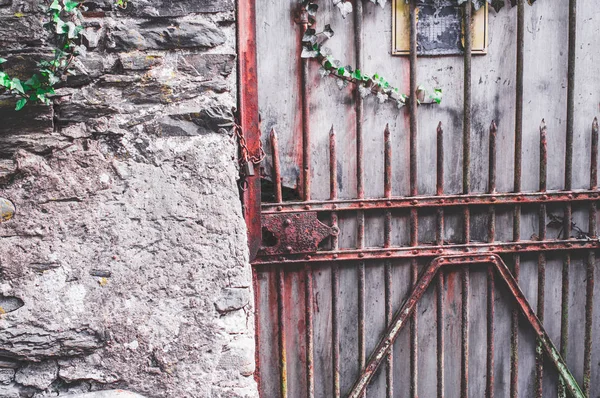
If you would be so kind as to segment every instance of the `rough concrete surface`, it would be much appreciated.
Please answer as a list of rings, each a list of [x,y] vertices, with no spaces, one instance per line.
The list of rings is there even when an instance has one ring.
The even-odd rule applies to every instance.
[[[81,397],[120,396],[85,393],[121,388],[150,397],[255,397],[253,295],[244,224],[237,185],[236,143],[231,134],[236,87],[236,62],[234,4],[231,0],[187,1],[132,0],[128,9],[120,12],[108,0],[86,2],[89,8],[83,40],[89,51],[74,61],[74,74],[58,90],[51,106],[29,106],[15,113],[13,98],[0,96],[0,199],[5,213],[13,217],[0,224],[0,397],[39,397],[77,394]],[[0,5],[0,56],[9,60],[3,70],[27,74],[28,60],[45,56],[45,33],[38,28],[40,17],[34,0],[1,0]],[[33,32],[23,39],[22,26],[30,26]]]

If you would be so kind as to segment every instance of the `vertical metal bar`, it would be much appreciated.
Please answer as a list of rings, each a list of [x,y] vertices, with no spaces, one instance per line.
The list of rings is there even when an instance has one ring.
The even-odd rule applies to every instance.
[[[275,190],[275,199],[276,203],[281,203],[283,199],[282,198],[281,171],[280,173],[280,161],[277,135],[274,129],[272,129],[270,134],[271,148],[272,150],[273,174],[272,178]]]
[[[522,139],[523,117],[524,70],[524,48],[525,26],[525,17],[524,0],[517,0],[517,46],[516,75],[515,122],[514,185],[514,192],[521,192],[522,158]],[[518,398],[518,327],[519,319],[518,310],[513,308],[511,327],[511,355],[510,388],[510,398]],[[516,241],[520,240],[520,228],[521,210],[520,205],[515,205],[513,219],[513,240]],[[520,268],[520,254],[514,255],[514,263],[513,276],[518,283]]]
[[[384,196],[391,199],[392,193],[392,157],[391,134],[387,123],[384,132]],[[385,298],[386,320],[386,327],[391,324],[393,314],[392,301],[392,270],[391,261],[385,262]],[[393,349],[387,354],[386,381],[386,398],[393,398]],[[391,227],[392,218],[391,211],[385,210],[385,216],[384,247],[391,247]]]
[[[462,298],[461,313],[461,398],[469,398],[468,388],[469,368],[469,315],[470,311],[469,304],[470,286],[468,266],[463,266],[461,273],[462,290],[461,293]]]
[[[546,266],[546,257],[544,252],[538,253],[538,279],[537,316],[543,325],[545,310],[545,288]],[[547,129],[544,119],[540,126],[540,156],[539,179],[539,191],[544,193],[547,189]],[[543,398],[543,365],[544,357],[542,341],[538,340],[536,351],[536,379],[535,390],[536,398]],[[539,211],[539,225],[538,238],[543,241],[546,239],[546,234],[547,230],[546,223],[546,205],[541,203]]]
[[[464,76],[463,83],[464,87],[463,132],[463,194],[468,195],[470,191],[471,141],[471,76],[472,72],[471,68],[472,58],[472,5],[470,0],[464,3]],[[468,398],[469,384],[469,307],[470,283],[469,266],[464,266],[461,272],[462,278],[462,289],[461,294],[462,298],[461,325],[461,398]],[[463,238],[465,244],[470,243],[470,210],[469,206],[464,206],[463,211],[464,223]]]
[[[248,150],[253,154],[258,153],[260,144],[260,133],[258,103],[258,93],[256,41],[256,15],[255,2],[250,0],[239,0],[237,11],[237,41],[239,54],[238,59],[238,105],[241,127],[247,142]],[[258,174],[247,178],[248,187],[244,193],[243,200],[244,215],[248,231],[248,237],[250,260],[254,259],[260,247],[262,235],[261,226],[261,213],[260,209],[261,185],[260,178]]]
[[[333,262],[332,267],[332,280],[331,278],[332,287],[332,356],[333,388],[334,398],[341,398],[340,377],[340,338],[338,314],[339,314],[339,267],[338,263]]]
[[[584,350],[584,371],[583,392],[588,398],[590,395],[591,373],[591,359],[593,344],[593,317],[594,309],[593,305],[595,278],[595,252],[591,250],[588,254],[586,277],[587,284],[586,287],[586,300]],[[593,122],[592,127],[590,174],[590,190],[596,190],[598,186],[598,121],[596,117]],[[591,238],[595,238],[597,234],[597,227],[596,223],[597,215],[597,202],[591,202],[589,212],[589,234]]]
[[[418,131],[417,108],[417,19],[416,0],[410,0],[410,77],[409,115],[410,131],[410,195],[415,197],[418,193],[417,174],[417,141]],[[410,338],[411,342],[410,347],[410,367],[411,371],[410,380],[410,394],[411,398],[416,398],[418,394],[418,327],[417,310],[411,315]],[[418,212],[416,208],[411,208],[410,219],[410,236],[411,246],[418,246]],[[418,267],[416,257],[411,260],[411,281],[413,286],[417,283],[418,273]]]
[[[365,263],[361,262],[358,267],[358,363],[360,372],[364,371],[366,360],[366,349],[365,318]],[[362,395],[366,397],[366,392]]]
[[[389,128],[389,124],[386,124],[386,127],[384,131],[384,194],[385,198],[391,198],[392,194],[392,158],[391,135]],[[391,228],[392,216],[390,210],[385,210],[384,231],[384,247],[389,248],[391,245]]]
[[[565,150],[565,190],[572,190],[572,173],[574,118],[575,90],[575,74],[576,60],[577,0],[569,0],[568,66],[567,93],[566,147]],[[561,342],[560,347],[563,358],[567,358],[568,342],[569,334],[568,325],[569,309],[568,305],[570,288],[569,283],[569,272],[571,260],[570,253],[567,252],[563,266],[562,300],[561,321]],[[570,202],[565,205],[564,223],[565,239],[570,239],[572,220],[572,208]],[[566,397],[564,381],[561,377],[559,384],[559,397]]]
[[[355,91],[356,117],[356,143],[357,165],[357,194],[358,198],[364,198],[364,187],[363,182],[364,175],[363,164],[364,160],[363,151],[363,100],[357,88]],[[355,35],[354,39],[355,45],[356,68],[362,70],[363,31],[363,4],[361,0],[355,1],[354,13]]]
[[[443,272],[439,272],[437,279],[437,286],[436,290],[437,298],[436,302],[437,338],[437,398],[444,398],[444,322],[445,318],[444,309],[444,277]],[[439,197],[444,194],[444,134],[442,124],[440,121],[437,128],[437,176],[436,193]],[[441,206],[437,208],[436,244],[441,247],[444,243],[444,209]]]
[[[278,276],[278,282],[277,286],[278,290],[278,318],[279,340],[279,352],[280,356],[279,360],[280,370],[280,389],[282,398],[287,398],[288,394],[287,377],[286,343],[286,338],[284,317],[285,311],[284,301],[285,291],[284,271],[282,267],[280,267],[277,272]]]
[[[301,64],[302,69],[301,90],[302,118],[303,156],[302,172],[303,188],[303,198],[306,202],[311,200],[311,153],[310,120],[309,93],[309,59],[302,57]],[[302,34],[304,35],[309,26],[307,17],[302,22]]]
[[[488,193],[493,194],[496,192],[496,150],[497,128],[495,121],[493,121],[490,127],[489,142],[489,170]],[[488,242],[493,243],[495,240],[496,218],[496,210],[494,206],[490,206],[489,211],[488,238]]]
[[[437,353],[436,351],[437,359],[437,398],[444,398],[444,323],[445,319],[444,306],[444,276],[443,272],[439,272],[437,278],[437,287],[436,291],[437,297],[436,315],[437,325]]]
[[[305,307],[306,329],[306,366],[307,388],[307,398],[314,398],[314,343],[313,310],[313,277],[311,265],[305,264]]]
[[[494,330],[495,308],[494,302],[495,294],[495,289],[494,270],[493,266],[488,266],[487,285],[487,349],[486,372],[486,398],[494,398],[494,352],[495,348],[494,341]]]
[[[332,125],[329,136],[329,148],[330,166],[329,164],[330,172],[330,200],[336,200],[338,195],[338,184],[336,144],[336,135],[334,129]],[[338,229],[338,214],[335,212],[331,212],[331,222],[333,228]],[[337,235],[333,235],[331,239],[332,246],[332,250],[337,250],[339,247],[339,240]]]
[[[386,322],[386,327],[390,327],[393,318],[392,295],[392,266],[390,261],[386,261],[385,266],[385,300]],[[386,380],[386,398],[393,398],[394,394],[393,368],[394,368],[393,361],[393,350],[390,350],[387,355]]]

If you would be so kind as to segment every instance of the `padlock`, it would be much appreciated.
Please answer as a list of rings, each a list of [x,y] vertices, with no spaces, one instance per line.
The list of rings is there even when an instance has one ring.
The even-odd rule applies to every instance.
[[[255,174],[254,165],[252,161],[249,161],[244,164],[244,172],[246,176],[254,176]]]

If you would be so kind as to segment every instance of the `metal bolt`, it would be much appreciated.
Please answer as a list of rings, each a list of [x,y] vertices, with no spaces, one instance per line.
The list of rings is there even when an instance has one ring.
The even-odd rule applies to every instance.
[[[416,200],[412,200],[411,203],[413,205],[417,205],[418,203],[418,201]]]
[[[284,226],[286,226],[286,227],[291,225],[291,221],[290,219],[286,219],[284,222]]]
[[[366,255],[365,254],[361,252],[361,253],[358,254],[359,257],[362,258]]]
[[[386,251],[386,256],[388,256],[388,257],[392,255],[392,253],[388,251],[387,253]]]
[[[283,209],[283,207],[281,206],[277,206],[277,211],[282,211]]]
[[[305,205],[304,208],[306,210],[310,210],[311,206],[310,208],[310,205]]]
[[[335,259],[337,259],[339,257],[338,254],[334,254],[333,257]]]
[[[291,246],[287,246],[286,249],[287,252],[292,252],[292,247]]]
[[[335,204],[333,204],[332,207],[332,209],[336,209],[339,207]]]
[[[391,206],[392,205],[391,201],[387,201],[386,204],[386,206]]]
[[[306,258],[308,260],[310,260],[312,257],[313,256],[307,255]]]

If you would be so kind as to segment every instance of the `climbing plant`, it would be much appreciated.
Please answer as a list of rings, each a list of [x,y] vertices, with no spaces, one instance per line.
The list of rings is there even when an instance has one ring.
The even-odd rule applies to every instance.
[[[389,101],[394,102],[400,108],[405,105],[408,96],[402,93],[381,75],[377,73],[371,74],[344,64],[333,56],[331,50],[323,45],[328,39],[334,36],[334,32],[330,25],[325,25],[324,31],[318,32],[314,29],[319,4],[306,0],[301,4],[307,15],[309,27],[302,38],[302,58],[311,58],[317,60],[320,64],[319,72],[322,77],[330,76],[335,78],[340,89],[352,84],[356,85],[362,99],[372,94],[382,103]],[[419,86],[419,101],[440,103],[442,99],[442,89],[436,88],[430,93],[426,93],[423,88]],[[337,7],[344,1],[340,0],[333,0]],[[384,0],[378,0],[381,4]]]
[[[81,22],[83,18],[81,12],[84,8],[80,0],[50,0],[47,5],[41,7],[45,17],[44,27],[52,34],[50,41],[53,46],[53,57],[49,60],[42,60],[37,63],[37,68],[28,80],[22,80],[16,77],[12,77],[6,72],[0,70],[0,88],[18,98],[15,109],[20,110],[28,103],[35,103],[50,104],[50,95],[55,94],[55,86],[66,78],[73,60],[78,55],[85,52],[85,47],[79,45],[81,33],[83,29]],[[128,0],[115,0],[115,4],[121,8],[126,8]],[[0,58],[0,65],[8,61],[4,58]]]

